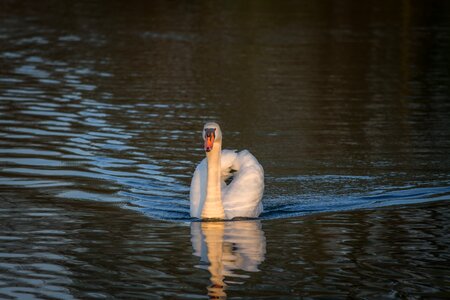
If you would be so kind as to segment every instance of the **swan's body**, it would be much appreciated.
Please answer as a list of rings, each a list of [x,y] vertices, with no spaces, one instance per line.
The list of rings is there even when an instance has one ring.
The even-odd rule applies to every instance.
[[[245,150],[238,152],[230,150],[221,150],[222,135],[219,126],[215,123],[206,123],[204,130],[205,148],[207,157],[197,166],[192,179],[190,193],[190,211],[191,217],[206,219],[232,219],[238,217],[251,218],[255,218],[259,216],[263,209],[261,201],[264,188],[264,174],[263,169],[256,159],[249,151]],[[232,175],[234,179],[227,185],[225,181],[231,177]],[[205,130],[209,130],[206,134],[210,133],[207,137],[205,134]]]

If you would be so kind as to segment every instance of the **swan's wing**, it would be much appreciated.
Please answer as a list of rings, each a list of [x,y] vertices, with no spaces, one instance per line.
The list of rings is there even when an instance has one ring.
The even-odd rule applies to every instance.
[[[197,166],[192,178],[190,190],[190,213],[191,217],[200,218],[201,216],[201,211],[205,198],[206,185],[207,171],[207,166],[206,159],[203,159],[198,166]]]
[[[238,153],[232,163],[231,168],[238,171],[234,175],[233,181],[227,186],[222,189],[222,200],[227,220],[236,217],[247,217],[254,218],[259,216],[263,209],[261,201],[264,189],[264,172],[262,167],[253,155],[249,151],[245,150]]]
[[[228,150],[226,149],[221,151],[221,180],[224,182],[233,175],[235,164],[236,159],[238,156],[238,154],[236,150]]]

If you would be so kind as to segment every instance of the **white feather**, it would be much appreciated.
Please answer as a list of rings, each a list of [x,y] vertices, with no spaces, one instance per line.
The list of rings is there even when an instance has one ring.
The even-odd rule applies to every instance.
[[[226,219],[231,219],[237,217],[255,218],[259,216],[263,209],[261,201],[264,189],[264,172],[262,167],[255,158],[249,151],[245,150],[238,152],[231,150],[222,150],[221,155],[221,176],[222,182],[221,195]],[[200,218],[203,206],[206,196],[207,170],[207,162],[204,158],[197,167],[192,178],[190,193],[190,212],[192,217]],[[224,182],[233,175],[232,182],[228,185]]]

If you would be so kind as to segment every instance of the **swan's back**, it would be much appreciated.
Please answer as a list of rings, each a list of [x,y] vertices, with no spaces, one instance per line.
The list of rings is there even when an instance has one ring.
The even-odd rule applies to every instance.
[[[264,172],[262,167],[255,158],[249,151],[245,150],[238,152],[231,150],[222,150],[221,155],[222,189],[222,202],[224,209],[226,219],[231,219],[237,217],[257,218],[263,209],[261,201],[264,189]],[[206,158],[197,166],[192,179],[190,193],[190,212],[192,217],[200,218],[206,195],[207,165]],[[225,181],[233,176],[231,183],[227,185]]]

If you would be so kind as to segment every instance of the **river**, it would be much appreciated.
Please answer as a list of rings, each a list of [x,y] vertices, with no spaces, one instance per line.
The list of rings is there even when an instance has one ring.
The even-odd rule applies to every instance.
[[[447,2],[405,1],[398,2],[256,1],[191,2],[49,1],[22,2],[13,0],[0,2],[0,298],[41,299],[139,298],[146,299],[191,298],[268,299],[310,297],[315,298],[450,298],[450,244],[449,239],[450,195],[450,6]],[[204,122],[214,120],[222,125],[224,149],[250,149],[265,169],[264,211],[259,219],[230,222],[197,222],[189,217],[189,186],[193,171],[204,155],[201,133]]]

